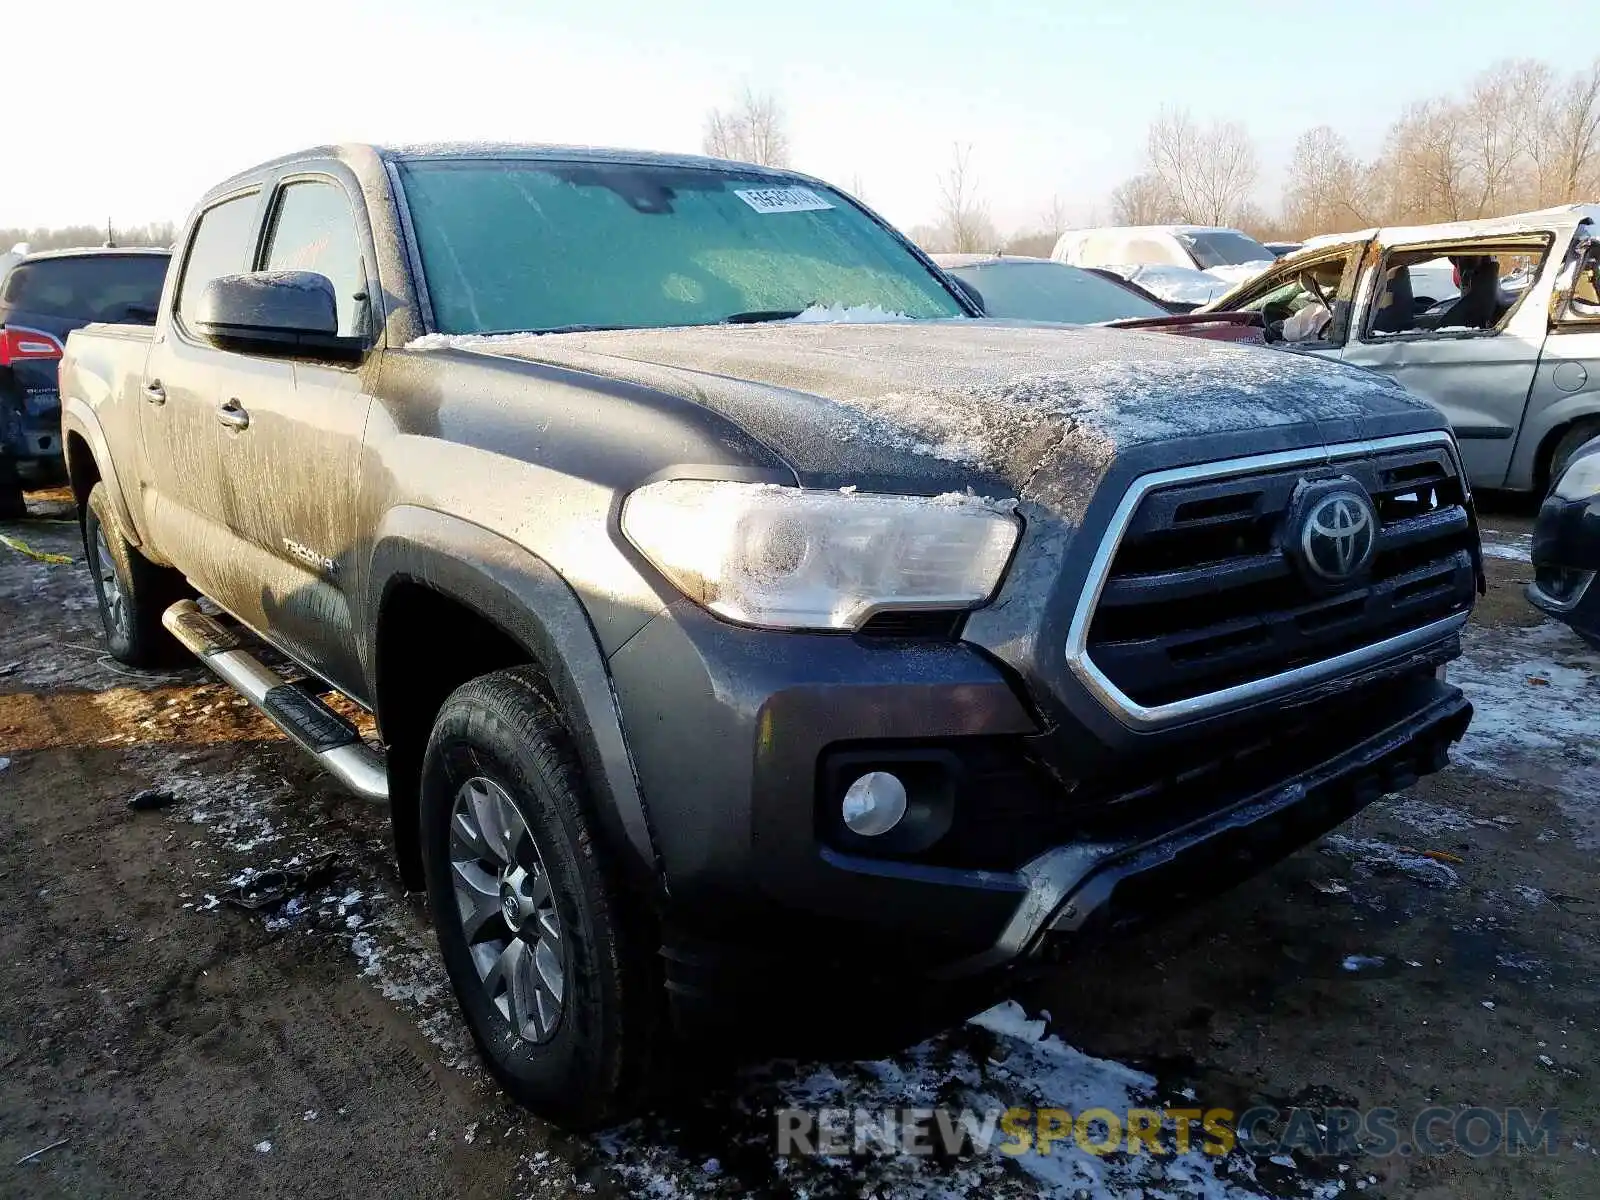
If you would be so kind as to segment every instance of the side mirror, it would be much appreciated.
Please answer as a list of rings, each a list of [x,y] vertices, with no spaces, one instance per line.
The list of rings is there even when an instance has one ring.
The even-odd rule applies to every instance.
[[[194,323],[198,334],[219,348],[257,353],[346,358],[360,355],[361,339],[339,336],[336,294],[333,283],[325,275],[307,271],[263,271],[217,277],[204,286]]]

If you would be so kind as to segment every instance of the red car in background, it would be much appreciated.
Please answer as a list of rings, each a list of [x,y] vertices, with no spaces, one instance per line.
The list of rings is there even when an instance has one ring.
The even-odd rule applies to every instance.
[[[1118,328],[1152,330],[1219,341],[1261,343],[1265,339],[1260,314],[1247,312],[1175,313],[1142,289],[1097,272],[1046,259],[1010,255],[938,254],[932,258],[992,317],[1071,324],[1095,324]]]

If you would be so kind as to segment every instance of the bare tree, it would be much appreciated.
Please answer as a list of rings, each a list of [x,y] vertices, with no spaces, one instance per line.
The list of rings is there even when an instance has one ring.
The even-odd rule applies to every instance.
[[[1299,234],[1342,231],[1377,224],[1421,224],[1504,215],[1536,207],[1594,199],[1600,195],[1600,60],[1564,79],[1543,61],[1507,58],[1477,76],[1462,95],[1437,97],[1406,107],[1389,128],[1379,157],[1369,164],[1357,159],[1339,134],[1328,126],[1309,130],[1299,139],[1287,175],[1281,203],[1283,225]],[[1164,117],[1152,131],[1152,160],[1158,150],[1199,144],[1203,135],[1181,114]]]
[[[1113,223],[1120,225],[1148,225],[1169,223],[1175,219],[1175,205],[1161,179],[1152,172],[1143,172],[1126,180],[1113,191],[1111,198]]]
[[[1072,226],[1067,205],[1061,194],[1052,194],[1051,202],[1042,213],[1040,232],[1048,234],[1055,239],[1059,239],[1060,235]]]
[[[1004,253],[1013,255],[1044,258],[1050,258],[1059,239],[1059,234],[1055,234],[1043,229],[1035,230],[1020,230],[1002,240],[1000,247]]]
[[[1216,122],[1202,130],[1185,109],[1163,111],[1150,128],[1147,147],[1151,174],[1160,182],[1180,220],[1202,224],[1227,225],[1234,223],[1251,195],[1260,172],[1254,144],[1245,128],[1237,122]]]
[[[1533,198],[1534,188],[1530,186],[1532,172],[1522,168],[1530,163],[1519,135],[1525,124],[1518,78],[1513,71],[1494,69],[1479,76],[1460,111],[1464,153],[1468,162],[1466,199],[1471,217],[1499,214],[1523,207]]]
[[[1595,199],[1600,193],[1600,57],[1587,70],[1579,73],[1557,94],[1548,114],[1550,155],[1555,193],[1550,199],[1558,203]]]
[[[715,157],[727,158],[767,166],[789,166],[790,146],[786,116],[779,101],[770,93],[756,92],[747,86],[737,104],[727,110],[715,108],[708,114],[702,141],[704,152]]]
[[[940,207],[939,228],[940,249],[958,252],[973,252],[996,249],[998,237],[986,206],[977,196],[977,177],[971,169],[971,146],[956,143],[950,169],[939,178]]]
[[[1301,135],[1296,144],[1287,173],[1281,213],[1286,231],[1300,237],[1348,231],[1376,224],[1378,219],[1371,190],[1371,171],[1355,158],[1344,138],[1329,126],[1318,126]]]
[[[1470,185],[1469,160],[1462,109],[1447,99],[1437,99],[1411,105],[1390,129],[1381,162],[1381,173],[1389,191],[1384,203],[1386,221],[1418,224],[1459,220],[1478,215],[1468,194]]]
[[[16,244],[26,244],[33,251],[62,248],[99,247],[109,241],[116,246],[146,246],[171,247],[177,234],[174,222],[166,221],[136,226],[121,227],[78,225],[49,228],[0,228],[0,252],[8,251]]]

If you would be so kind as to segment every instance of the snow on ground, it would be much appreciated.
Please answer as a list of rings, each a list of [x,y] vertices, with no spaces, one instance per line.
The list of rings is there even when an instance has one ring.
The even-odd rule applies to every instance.
[[[1600,677],[1600,657],[1562,625],[1547,621],[1528,627],[1470,627],[1463,633],[1464,656],[1448,666],[1449,679],[1463,688],[1475,709],[1472,724],[1452,755],[1456,762],[1466,767],[1513,780],[1551,788],[1561,797],[1563,809],[1579,828],[1579,845],[1600,849]]]
[[[405,1010],[451,1068],[480,1071],[429,926],[381,868],[385,851],[381,845],[370,846],[370,854],[349,845],[353,830],[347,826],[331,828],[289,779],[247,761],[222,774],[197,751],[174,753],[167,745],[134,748],[135,761],[144,759],[153,779],[177,798],[167,814],[177,836],[205,842],[201,869],[180,897],[184,906],[207,912],[224,909],[227,892],[276,872],[302,872],[331,857],[331,869],[305,886],[293,885],[285,902],[252,913],[274,935],[329,937],[349,951],[363,975],[387,998]]]
[[[732,1107],[746,1119],[721,1157],[737,1157],[749,1174],[752,1156],[765,1156],[784,1190],[798,1196],[843,1194],[922,1198],[1042,1196],[1103,1200],[1138,1195],[1215,1200],[1247,1200],[1267,1194],[1320,1195],[1319,1185],[1299,1178],[1292,1163],[1273,1171],[1283,1191],[1258,1191],[1258,1164],[1245,1155],[1098,1155],[1080,1147],[1073,1137],[1020,1154],[997,1125],[983,1136],[983,1121],[1010,1108],[1062,1108],[1075,1115],[1100,1107],[1121,1115],[1140,1107],[1189,1106],[1189,1096],[1162,1096],[1156,1078],[1130,1067],[1084,1054],[1046,1031],[1049,1025],[1010,1000],[971,1019],[965,1029],[949,1031],[885,1060],[801,1067],[775,1063],[746,1073]],[[704,1156],[682,1148],[680,1130],[659,1118],[647,1118],[600,1135],[598,1142],[624,1180],[640,1195],[664,1197],[730,1195],[719,1160],[710,1171]],[[894,1152],[905,1136],[898,1122],[856,1124],[855,1110],[876,1113],[936,1108],[971,1111],[969,1155],[946,1161]],[[809,1111],[846,1110],[844,1134],[861,1148],[853,1156],[775,1156],[775,1110],[792,1107]]]
[[[1450,681],[1462,687],[1474,705],[1474,719],[1455,756],[1471,766],[1519,778],[1536,755],[1540,764],[1577,767],[1581,776],[1600,760],[1600,663],[1594,651],[1563,626],[1548,620],[1529,627],[1470,627],[1463,633],[1464,655],[1447,667]],[[1542,775],[1533,782],[1548,782]]]
[[[1459,876],[1453,867],[1416,851],[1376,839],[1355,838],[1344,834],[1330,834],[1321,843],[1322,853],[1351,860],[1357,875],[1363,876],[1396,874],[1406,876],[1424,885],[1441,889],[1453,889],[1459,885]]]
[[[1485,530],[1482,536],[1482,545],[1483,553],[1486,557],[1531,564],[1532,533],[1501,532]]]
[[[410,915],[386,911],[350,939],[350,948],[361,966],[361,974],[372,981],[386,998],[408,1011],[423,1034],[441,1051],[443,1065],[478,1074],[482,1074],[469,1034],[461,1018],[437,946],[429,930]]]
[[[1058,1107],[1068,1110],[1188,1107],[1188,1097],[1163,1095],[1155,1077],[1122,1064],[1085,1055],[1050,1032],[1048,1022],[1010,1001],[892,1057],[873,1061],[800,1064],[779,1061],[749,1068],[702,1108],[717,1126],[714,1155],[694,1148],[704,1133],[677,1116],[652,1116],[598,1136],[593,1144],[633,1194],[650,1197],[733,1196],[748,1192],[752,1175],[769,1175],[776,1190],[799,1196],[838,1192],[932,1198],[1060,1196],[1105,1200],[1135,1194],[1204,1200],[1247,1200],[1266,1195],[1324,1195],[1292,1168],[1255,1162],[1246,1155],[1098,1155],[1079,1148],[1069,1135],[1045,1153],[1008,1154],[1005,1133],[991,1126],[988,1142],[957,1158],[941,1160],[887,1152],[898,1125],[851,1157],[777,1156],[775,1110],[788,1107],[880,1111],[913,1108],[972,1109],[976,1125],[1010,1107]],[[368,867],[382,858],[348,846],[352,829],[329,825],[289,779],[250,762],[220,774],[201,751],[133,747],[177,800],[163,815],[175,837],[206,840],[200,870],[178,900],[200,911],[223,911],[229,888],[262,880],[269,872],[302,868],[337,850],[335,871],[278,906],[249,914],[275,936],[329,939],[347,948],[360,974],[409,1015],[440,1051],[444,1065],[485,1079],[458,1013],[427,922],[418,907]],[[566,1157],[524,1159],[520,1183],[541,1190],[574,1180]],[[1257,1170],[1280,1181],[1272,1191],[1260,1191]],[[739,1170],[725,1169],[721,1160],[737,1157]]]

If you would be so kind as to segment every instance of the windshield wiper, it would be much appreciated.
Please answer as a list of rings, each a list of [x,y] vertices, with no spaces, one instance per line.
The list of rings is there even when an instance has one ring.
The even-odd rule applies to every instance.
[[[724,318],[722,323],[729,324],[760,323],[791,319],[800,315],[803,310],[754,310],[732,314]]]

